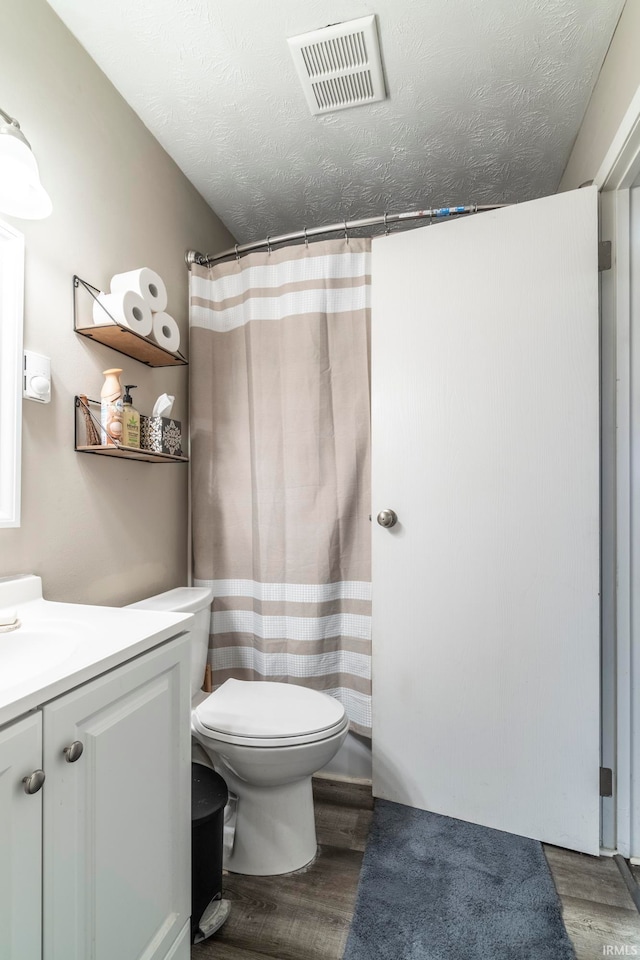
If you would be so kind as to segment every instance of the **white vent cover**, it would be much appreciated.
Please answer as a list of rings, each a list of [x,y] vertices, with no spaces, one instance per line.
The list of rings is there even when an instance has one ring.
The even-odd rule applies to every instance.
[[[334,25],[288,39],[290,49],[310,110],[314,115],[383,100],[386,96],[375,17],[371,15],[366,17]]]

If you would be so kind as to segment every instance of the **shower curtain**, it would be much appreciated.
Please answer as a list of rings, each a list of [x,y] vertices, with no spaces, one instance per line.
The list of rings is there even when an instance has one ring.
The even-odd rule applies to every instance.
[[[216,686],[230,678],[289,682],[324,691],[343,702],[355,732],[371,735],[370,435],[369,343],[370,331],[370,240],[351,238],[258,252],[208,268],[192,266],[190,286],[191,442],[194,581],[214,588],[209,658]]]

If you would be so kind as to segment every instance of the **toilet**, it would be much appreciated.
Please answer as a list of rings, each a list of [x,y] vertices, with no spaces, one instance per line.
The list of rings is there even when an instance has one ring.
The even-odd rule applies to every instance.
[[[224,868],[236,873],[267,876],[293,872],[313,861],[317,850],[311,777],[332,760],[346,738],[349,722],[342,704],[326,694],[288,683],[227,679],[214,693],[204,694],[201,690],[208,650],[210,610],[213,594],[207,587],[176,588],[129,606],[133,608],[195,614],[191,653],[192,736],[204,751],[212,766],[225,780],[230,792],[237,797],[237,816],[233,847],[225,857]]]

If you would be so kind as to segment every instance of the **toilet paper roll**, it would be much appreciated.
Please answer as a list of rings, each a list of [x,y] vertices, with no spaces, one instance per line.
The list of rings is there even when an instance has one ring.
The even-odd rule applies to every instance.
[[[148,337],[152,331],[153,319],[151,309],[141,296],[130,289],[120,293],[100,294],[98,298],[99,303],[94,302],[93,315],[95,323],[101,323],[110,322],[105,309],[113,320],[129,328],[141,336]]]
[[[179,350],[180,342],[180,333],[179,328],[174,318],[165,312],[158,312],[153,314],[153,336],[158,344],[165,349],[171,352],[175,353]]]
[[[154,271],[146,267],[115,275],[112,279],[110,285],[112,293],[122,292],[128,290],[132,290],[139,294],[154,312],[161,312],[165,310],[168,302],[167,291],[163,279]]]

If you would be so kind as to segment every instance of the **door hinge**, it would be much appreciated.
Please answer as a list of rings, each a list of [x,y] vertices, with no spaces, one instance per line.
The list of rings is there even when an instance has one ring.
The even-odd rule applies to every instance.
[[[613,777],[611,768],[600,767],[600,797],[613,797]]]
[[[611,269],[612,265],[612,242],[607,240],[608,241],[599,241],[598,246],[598,268],[600,272]]]

